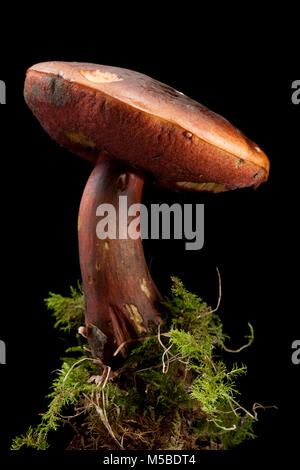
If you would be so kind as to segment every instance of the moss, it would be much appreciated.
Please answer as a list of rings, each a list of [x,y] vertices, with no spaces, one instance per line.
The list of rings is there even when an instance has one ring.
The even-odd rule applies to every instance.
[[[78,288],[70,287],[70,297],[65,297],[59,294],[49,293],[49,297],[45,299],[45,303],[47,307],[52,313],[55,319],[54,327],[59,329],[64,332],[69,332],[72,330],[77,330],[79,326],[84,323],[84,298],[82,289],[82,285],[78,282],[77,287]]]
[[[54,313],[55,327],[65,332],[75,332],[78,344],[67,350],[48,396],[49,405],[37,428],[30,427],[26,433],[14,439],[11,449],[18,450],[25,446],[41,450],[47,449],[50,435],[67,423],[72,426],[75,435],[67,449],[143,449],[147,450],[156,449],[180,450],[197,449],[225,449],[236,446],[247,439],[254,439],[253,426],[257,417],[246,410],[237,402],[237,378],[246,372],[246,366],[236,364],[230,369],[219,356],[222,349],[229,350],[224,344],[229,338],[224,334],[220,318],[201,298],[187,290],[179,279],[173,278],[170,296],[162,303],[164,318],[161,329],[135,344],[122,367],[116,371],[112,371],[91,357],[86,346],[80,344],[82,340],[76,332],[84,320],[84,300],[81,287],[71,289],[71,296],[67,298],[53,293],[46,300],[47,307]],[[253,342],[253,330],[250,324],[250,334],[247,338],[247,346]]]

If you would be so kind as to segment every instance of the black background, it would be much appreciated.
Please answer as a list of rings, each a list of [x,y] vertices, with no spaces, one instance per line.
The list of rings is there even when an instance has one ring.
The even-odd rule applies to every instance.
[[[260,412],[256,431],[258,438],[242,445],[238,452],[246,456],[259,453],[269,456],[276,450],[289,455],[295,450],[299,436],[299,367],[291,363],[292,342],[299,338],[298,289],[298,175],[300,106],[291,103],[291,82],[299,77],[299,70],[288,67],[276,44],[260,32],[261,24],[256,20],[255,43],[245,44],[238,30],[232,41],[220,33],[216,42],[216,26],[210,16],[210,33],[203,34],[204,20],[193,21],[191,9],[187,7],[167,23],[157,14],[155,22],[148,21],[147,7],[137,21],[130,15],[116,19],[116,13],[90,11],[86,18],[81,16],[67,29],[58,14],[53,22],[47,23],[48,12],[39,11],[39,21],[34,21],[0,35],[3,47],[0,77],[7,85],[7,104],[0,107],[1,131],[1,190],[2,278],[0,339],[7,343],[7,366],[0,366],[1,395],[0,408],[1,445],[5,455],[13,437],[25,431],[29,424],[35,424],[46,405],[45,395],[65,344],[52,327],[53,323],[42,301],[50,291],[67,294],[80,277],[77,244],[77,216],[81,195],[92,168],[90,164],[60,148],[42,129],[23,101],[23,84],[26,69],[35,63],[48,60],[83,61],[124,67],[142,72],[170,85],[227,118],[266,151],[271,163],[270,180],[256,190],[246,189],[218,195],[177,194],[146,185],[143,203],[160,202],[205,203],[205,245],[199,252],[184,250],[184,241],[148,241],[144,243],[147,260],[151,263],[151,274],[164,295],[168,292],[171,274],[179,276],[189,289],[199,294],[211,305],[215,305],[218,297],[217,265],[222,276],[222,299],[219,311],[226,331],[232,338],[231,348],[239,347],[248,331],[248,321],[255,327],[255,343],[235,359],[248,365],[248,376],[241,380],[242,401],[246,408],[257,402],[278,407]],[[64,449],[65,442],[56,442],[55,451]]]

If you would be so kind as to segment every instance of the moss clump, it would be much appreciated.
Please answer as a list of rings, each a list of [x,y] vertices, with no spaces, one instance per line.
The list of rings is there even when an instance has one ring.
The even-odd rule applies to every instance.
[[[65,297],[59,294],[49,293],[49,297],[45,299],[45,303],[48,309],[52,312],[55,319],[54,328],[58,328],[64,332],[69,332],[73,330],[77,331],[78,327],[84,323],[84,298],[82,286],[78,281],[77,288],[70,286],[70,297]]]
[[[24,446],[40,450],[48,449],[52,431],[56,431],[65,424],[70,424],[75,433],[68,449],[96,450],[101,449],[151,450],[226,449],[236,446],[245,440],[254,438],[253,427],[257,416],[244,409],[236,400],[238,393],[236,382],[239,376],[246,373],[245,365],[228,368],[223,360],[217,358],[215,353],[227,348],[224,342],[229,339],[224,335],[220,318],[201,298],[189,292],[178,278],[172,278],[173,283],[170,296],[163,302],[164,318],[162,326],[152,334],[134,343],[125,362],[120,369],[113,371],[98,360],[92,358],[86,345],[82,345],[82,338],[77,334],[79,345],[68,349],[51,387],[48,409],[35,429],[30,427],[27,433],[13,439],[12,450],[18,450]],[[84,319],[84,299],[80,285],[77,290],[72,287],[69,299],[52,293],[46,301],[56,320],[55,326],[64,331],[77,331]],[[254,341],[252,328],[247,345]]]

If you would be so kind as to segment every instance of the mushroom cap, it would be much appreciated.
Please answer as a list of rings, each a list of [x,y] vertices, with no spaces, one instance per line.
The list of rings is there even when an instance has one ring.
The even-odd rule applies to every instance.
[[[44,128],[54,140],[74,153],[94,163],[98,160],[99,154],[104,151],[134,167],[141,168],[151,173],[158,184],[175,189],[221,192],[225,190],[258,185],[267,180],[269,171],[269,161],[264,152],[224,118],[176,90],[143,74],[122,68],[85,63],[55,62],[38,63],[27,71],[24,90],[25,101]]]

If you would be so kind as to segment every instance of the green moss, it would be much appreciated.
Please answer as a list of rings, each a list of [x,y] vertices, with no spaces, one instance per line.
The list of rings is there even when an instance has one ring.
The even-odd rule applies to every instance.
[[[219,316],[198,296],[189,292],[178,278],[172,278],[171,294],[163,303],[165,315],[162,329],[136,344],[129,354],[122,368],[109,375],[110,369],[102,369],[96,360],[92,359],[77,333],[78,328],[84,322],[84,300],[81,288],[71,288],[71,297],[67,298],[51,293],[45,304],[54,313],[55,327],[65,331],[74,331],[79,345],[69,348],[54,381],[49,396],[49,405],[37,428],[30,427],[27,433],[13,439],[12,450],[18,450],[24,446],[42,450],[48,448],[49,436],[67,422],[77,431],[69,448],[74,449],[186,449],[210,448],[225,449],[236,446],[247,439],[254,438],[253,427],[256,417],[243,408],[237,401],[238,392],[237,379],[246,373],[246,367],[235,364],[231,369],[219,357],[222,349],[230,350],[224,345],[228,338],[224,333]],[[247,346],[253,342],[253,330],[250,324],[250,335],[247,339]]]
[[[82,285],[78,282],[77,289],[71,286],[70,289],[70,297],[65,297],[59,294],[49,293],[49,297],[45,299],[45,303],[47,307],[52,313],[55,319],[54,327],[59,329],[64,332],[69,332],[78,329],[78,327],[84,323],[84,298],[82,289]]]

